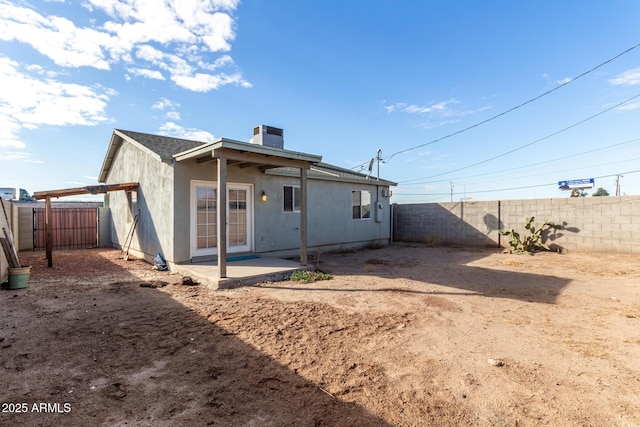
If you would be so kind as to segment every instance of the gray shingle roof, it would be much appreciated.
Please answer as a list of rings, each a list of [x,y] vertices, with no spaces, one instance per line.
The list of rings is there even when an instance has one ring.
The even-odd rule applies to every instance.
[[[171,159],[173,155],[207,144],[207,142],[202,142],[125,130],[116,129],[117,131],[157,154],[164,160]],[[367,178],[367,175],[347,169],[321,162],[319,163],[314,163],[308,173],[309,178],[366,183],[395,186],[398,185],[394,182],[381,179],[378,182],[375,177],[371,177]],[[283,167],[266,170],[268,174],[290,176],[299,176],[299,170],[294,168]]]
[[[125,130],[115,129],[119,132],[134,140],[151,151],[157,154],[163,159],[171,159],[173,155],[192,149],[201,145],[206,144],[206,142],[195,141],[165,136],[155,135]]]

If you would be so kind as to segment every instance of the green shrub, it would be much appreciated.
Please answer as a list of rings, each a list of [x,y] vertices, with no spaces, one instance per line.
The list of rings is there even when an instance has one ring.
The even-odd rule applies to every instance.
[[[311,283],[322,280],[329,280],[333,278],[330,274],[325,273],[318,270],[314,271],[302,270],[293,272],[289,280],[296,281],[307,283]]]
[[[542,250],[550,251],[550,247],[541,241],[542,233],[546,230],[557,230],[563,227],[552,222],[547,218],[543,224],[538,229],[533,225],[534,217],[531,217],[526,219],[525,229],[529,230],[531,234],[523,238],[513,229],[508,231],[502,230],[498,231],[502,235],[509,236],[510,240],[509,244],[511,245],[510,253],[533,253]]]

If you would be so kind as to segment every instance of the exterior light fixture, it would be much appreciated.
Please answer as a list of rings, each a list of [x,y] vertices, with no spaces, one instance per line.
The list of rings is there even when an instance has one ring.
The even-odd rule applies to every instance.
[[[264,190],[262,190],[261,195],[261,200],[262,202],[266,202],[267,200],[267,196]]]

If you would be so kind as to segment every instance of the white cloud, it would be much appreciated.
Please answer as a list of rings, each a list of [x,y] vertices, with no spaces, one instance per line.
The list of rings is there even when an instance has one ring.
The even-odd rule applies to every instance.
[[[640,102],[635,102],[637,103],[632,103],[623,105],[617,108],[617,110],[628,111],[639,109],[640,109]]]
[[[171,110],[166,112],[165,117],[171,120],[176,121],[181,120],[181,114],[177,111],[174,110],[180,106],[180,104],[163,97],[160,101],[158,101],[152,105],[152,109],[163,110]]]
[[[161,72],[157,70],[144,69],[140,68],[128,68],[127,71],[131,74],[142,77],[159,80],[165,80],[165,79]]]
[[[94,125],[107,120],[104,113],[109,97],[113,92],[101,86],[91,87],[66,83],[50,78],[40,80],[20,70],[18,63],[8,58],[0,57],[0,79],[4,88],[0,93],[0,147],[24,148],[25,144],[20,140],[19,135],[20,129],[33,129],[43,125],[65,126],[70,125]]]
[[[28,158],[28,153],[22,152],[16,152],[8,151],[6,152],[0,152],[0,160],[9,160],[13,161],[20,160],[24,160]]]
[[[489,109],[489,106],[484,106],[476,109],[468,110],[460,109],[455,107],[460,103],[457,99],[453,98],[445,101],[433,102],[426,105],[409,104],[404,102],[400,102],[382,107],[389,113],[387,114],[398,113],[402,113],[421,117],[426,119],[419,126],[423,128],[428,129],[453,123],[460,121],[461,117],[477,113]]]
[[[102,47],[115,43],[108,33],[88,28],[79,28],[71,21],[65,18],[56,16],[45,17],[33,10],[5,3],[1,3],[0,8],[0,40],[22,42],[30,45],[39,52],[53,60],[57,65],[68,67],[77,67],[88,66],[100,69],[109,69],[109,65]]]
[[[44,163],[40,160],[35,160],[31,158],[31,154],[26,152],[20,152],[6,151],[4,152],[0,151],[0,160],[13,161],[21,161],[21,162],[37,164]]]
[[[147,61],[155,66],[164,70],[171,74],[171,79],[176,85],[185,89],[197,92],[207,92],[228,84],[235,84],[245,87],[251,87],[251,84],[245,80],[240,73],[235,73],[231,75],[222,72],[218,74],[213,74],[197,72],[195,67],[183,58],[177,55],[163,52],[149,45],[141,45],[136,52],[136,57]],[[208,65],[200,61],[198,67],[208,69],[214,69],[226,64],[230,63],[226,56],[219,59],[219,62]]]
[[[173,137],[191,140],[195,141],[210,142],[216,138],[212,134],[206,131],[198,129],[190,128],[185,128],[172,122],[167,122],[160,127],[159,134]]]
[[[199,61],[198,64],[201,68],[210,70],[214,70],[225,66],[234,64],[234,62],[230,55],[223,55],[222,57],[218,58],[211,64],[206,63],[202,61]]]
[[[7,114],[3,114],[3,109],[4,107],[0,101],[0,147],[6,147],[18,149],[25,148],[25,144],[19,139],[18,135],[21,128],[20,124],[9,115]]]
[[[19,43],[29,46],[61,68],[31,64],[20,64],[0,56],[0,148],[24,149],[26,144],[20,139],[20,131],[44,125],[60,126],[93,125],[106,120],[105,110],[109,99],[117,95],[116,91],[97,84],[90,86],[65,82],[72,74],[67,69],[85,67],[108,71],[118,64],[126,68],[123,78],[129,82],[135,77],[170,82],[189,91],[207,92],[228,84],[251,88],[251,83],[245,80],[228,52],[235,37],[235,12],[240,0],[86,0],[80,4],[58,0],[46,0],[58,3],[55,8],[57,14],[45,13],[45,6],[32,6],[27,2],[15,2],[0,0],[0,41]],[[192,129],[173,129],[203,139],[212,137],[209,133]],[[180,120],[180,114],[174,110],[175,106],[170,106],[166,117],[173,121]]]
[[[542,76],[548,83],[555,83],[555,85],[562,85],[571,82],[574,78],[566,77],[558,80],[552,81],[552,79],[550,75],[546,73],[543,73]]]
[[[388,113],[400,112],[408,114],[423,115],[461,115],[461,111],[453,109],[452,107],[460,102],[456,99],[453,98],[445,101],[433,102],[427,105],[423,105],[409,104],[404,102],[400,102],[383,107]]]
[[[169,108],[175,108],[180,106],[181,105],[168,99],[163,97],[160,101],[158,101],[152,105],[152,108],[155,109],[163,110]]]
[[[634,69],[628,70],[624,72],[619,74],[614,78],[609,80],[610,84],[615,85],[640,85],[640,68],[636,68]]]
[[[171,79],[180,87],[197,92],[207,92],[231,83],[239,84],[245,87],[250,87],[250,83],[244,81],[241,75],[239,74],[228,75],[223,73],[216,75],[197,73],[194,75],[174,75]]]
[[[29,45],[62,67],[90,67],[108,71],[116,62],[131,64],[125,79],[130,80],[132,75],[151,79],[164,80],[161,70],[171,73],[171,80],[183,88],[200,92],[213,90],[227,84],[234,84],[244,87],[251,87],[250,83],[243,79],[230,56],[226,53],[216,58],[212,54],[230,51],[235,35],[233,13],[240,1],[234,0],[183,1],[143,0],[89,0],[82,5],[90,14],[90,27],[81,27],[63,16],[44,15],[33,9],[14,5],[4,2],[0,3],[0,40],[21,42]],[[220,68],[232,68],[231,72],[221,73]],[[104,12],[108,16],[107,20],[97,21],[104,16],[99,11]]]
[[[45,70],[41,65],[35,64],[25,65],[26,70],[36,74],[45,76],[51,78],[58,77],[59,73],[49,70]]]
[[[459,102],[454,99],[449,99],[451,100],[432,103],[427,106],[409,105],[405,105],[401,110],[407,113],[412,114],[427,114],[436,112],[441,113],[445,112],[449,110],[449,105],[454,104]]]

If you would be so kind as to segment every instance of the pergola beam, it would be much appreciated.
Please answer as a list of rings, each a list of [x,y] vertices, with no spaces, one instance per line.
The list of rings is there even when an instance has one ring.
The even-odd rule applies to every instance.
[[[47,265],[50,269],[53,264],[52,260],[53,238],[52,217],[51,198],[67,197],[68,196],[90,194],[102,194],[113,191],[132,191],[137,190],[139,183],[124,183],[122,184],[98,185],[65,189],[36,192],[32,196],[37,200],[45,199],[45,217],[46,239],[46,249]]]
[[[88,194],[103,194],[108,192],[121,190],[128,191],[132,191],[138,189],[138,183],[125,183],[121,184],[100,185],[80,187],[65,189],[35,192],[33,196],[36,200],[40,200],[50,198],[55,198]]]

